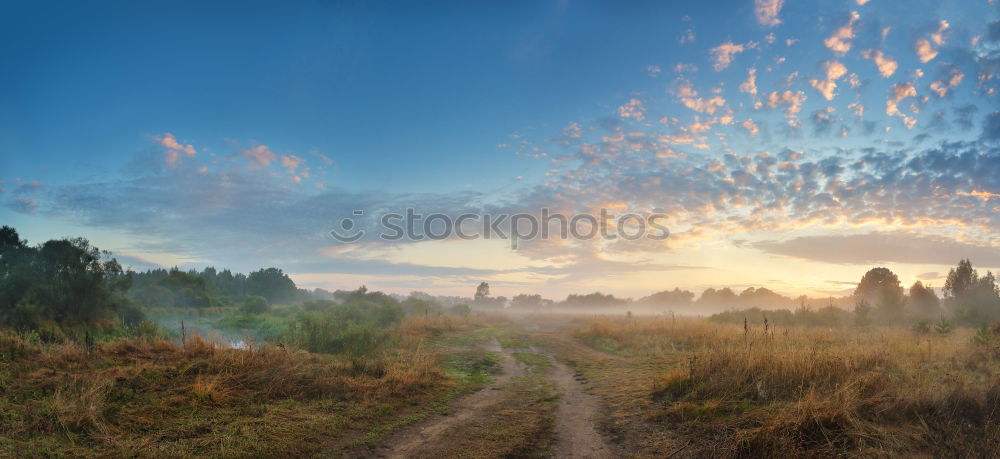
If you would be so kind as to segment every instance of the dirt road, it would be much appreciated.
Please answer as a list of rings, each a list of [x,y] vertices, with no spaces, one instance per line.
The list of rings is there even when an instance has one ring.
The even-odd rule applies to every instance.
[[[420,421],[397,430],[383,438],[370,454],[378,457],[393,458],[434,457],[481,457],[544,456],[560,458],[606,458],[615,455],[597,428],[598,403],[584,388],[576,373],[545,350],[536,347],[524,348],[505,348],[494,338],[484,349],[501,355],[500,369],[491,384],[479,391],[453,400],[448,414],[434,414]],[[530,360],[528,365],[520,360]]]

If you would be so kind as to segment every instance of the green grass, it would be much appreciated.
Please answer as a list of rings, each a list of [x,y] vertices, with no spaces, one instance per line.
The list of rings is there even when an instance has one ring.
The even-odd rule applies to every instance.
[[[474,347],[490,343],[495,338],[504,349],[524,349],[530,347],[530,343],[516,332],[506,328],[494,326],[489,326],[461,332],[442,337],[435,342],[441,347]]]
[[[447,373],[457,380],[457,384],[451,396],[477,391],[489,384],[493,379],[492,375],[499,372],[502,358],[498,353],[479,350],[460,351],[453,354],[449,357],[445,369]]]
[[[368,445],[372,445],[379,441],[387,434],[395,430],[422,420],[427,418],[428,414],[425,412],[418,412],[393,420],[389,423],[378,426],[371,430],[363,439],[359,444]]]
[[[522,352],[514,352],[511,356],[534,369],[545,369],[549,368],[553,365],[549,356],[542,354]]]

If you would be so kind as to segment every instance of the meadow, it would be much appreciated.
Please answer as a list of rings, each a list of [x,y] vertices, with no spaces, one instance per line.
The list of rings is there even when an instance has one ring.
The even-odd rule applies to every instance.
[[[1000,444],[1000,329],[927,329],[898,326],[780,326],[748,321],[744,324],[664,316],[523,315],[494,312],[462,316],[409,314],[385,329],[371,349],[308,350],[317,343],[337,343],[344,333],[318,329],[303,341],[248,341],[236,349],[227,341],[212,341],[199,335],[121,336],[94,343],[42,343],[35,334],[0,332],[0,408],[0,455],[59,456],[186,456],[253,456],[277,454],[358,457],[563,457],[569,440],[593,437],[593,457],[704,457],[974,455]],[[562,413],[562,401],[571,397],[575,405],[593,405],[575,416]],[[239,312],[221,316],[238,321]],[[457,434],[462,442],[443,441]]]
[[[723,324],[703,320],[648,318],[607,318],[588,320],[573,331],[574,337],[595,349],[615,356],[613,364],[580,360],[579,366],[594,379],[600,379],[607,398],[644,396],[649,400],[620,409],[616,416],[641,417],[649,422],[640,429],[650,439],[668,430],[674,437],[672,443],[682,443],[689,454],[737,457],[898,455],[967,456],[994,450],[1000,439],[997,423],[1000,410],[1000,328],[963,329],[890,326],[866,327],[775,327],[765,323]],[[644,373],[644,377],[616,378],[623,370]]]

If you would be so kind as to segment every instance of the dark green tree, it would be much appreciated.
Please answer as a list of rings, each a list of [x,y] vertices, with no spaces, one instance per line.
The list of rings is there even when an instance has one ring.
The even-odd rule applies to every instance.
[[[244,300],[240,308],[241,312],[245,314],[261,314],[266,312],[271,308],[265,298],[261,296],[254,296],[247,296]]]
[[[295,300],[298,293],[295,283],[280,269],[271,267],[254,272],[247,276],[246,283],[246,293],[252,295],[257,295],[265,297],[272,304],[278,304],[290,302]]]
[[[117,321],[116,313],[128,302],[123,293],[130,289],[132,278],[124,273],[120,265],[110,254],[90,245],[89,241],[83,238],[51,240],[35,247],[28,246],[10,226],[4,226],[0,231],[0,319],[9,324],[24,328],[33,328],[48,320],[63,324],[96,324],[102,321]]]
[[[513,297],[511,301],[511,308],[528,309],[537,309],[541,307],[543,303],[543,299],[541,295],[537,294],[520,294]]]
[[[870,270],[863,276],[854,293],[855,301],[865,301],[873,305],[884,318],[899,318],[904,306],[904,292],[897,275],[887,268],[879,267]]]
[[[937,317],[941,314],[940,301],[937,295],[933,289],[929,287],[925,287],[922,282],[918,281],[911,286],[909,291],[910,299],[909,303],[913,314],[919,318],[926,319]]]

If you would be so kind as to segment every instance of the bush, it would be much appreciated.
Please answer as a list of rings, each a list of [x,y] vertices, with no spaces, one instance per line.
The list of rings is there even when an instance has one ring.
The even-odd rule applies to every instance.
[[[950,334],[953,330],[953,326],[951,322],[942,316],[941,318],[935,326],[935,330],[938,334],[943,336]]]
[[[920,320],[913,324],[912,329],[915,333],[922,335],[929,334],[931,330],[931,326],[929,322],[925,320]]]
[[[464,317],[469,315],[471,312],[471,307],[467,304],[458,304],[448,309],[451,314]]]
[[[323,312],[303,311],[295,320],[288,335],[289,340],[308,351],[338,354],[343,353],[355,356],[367,354],[379,347],[386,339],[387,329],[401,320],[404,314],[402,308],[398,305],[372,303],[367,301],[353,301],[348,303],[332,306]]]
[[[270,306],[265,298],[261,296],[255,296],[253,295],[246,298],[241,306],[240,310],[245,314],[260,314],[268,312]]]

